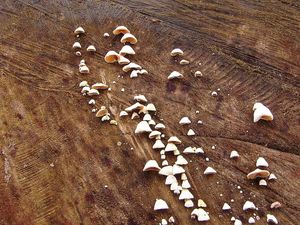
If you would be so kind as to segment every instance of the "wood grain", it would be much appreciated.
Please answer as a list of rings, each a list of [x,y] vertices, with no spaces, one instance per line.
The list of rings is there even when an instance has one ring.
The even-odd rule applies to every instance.
[[[130,105],[135,94],[144,94],[158,109],[156,120],[163,119],[166,126],[166,136],[176,135],[184,141],[181,149],[190,145],[204,147],[205,156],[189,156],[188,174],[195,197],[204,199],[207,203],[211,218],[210,224],[231,224],[231,216],[239,217],[245,224],[252,214],[242,212],[242,204],[250,198],[260,208],[258,215],[262,218],[255,224],[266,224],[266,214],[270,212],[276,216],[282,225],[297,225],[299,220],[300,159],[299,155],[300,121],[299,113],[300,55],[298,42],[299,36],[300,7],[297,1],[212,1],[131,0],[123,1],[75,1],[59,0],[53,1],[5,0],[0,2],[0,18],[2,29],[0,40],[0,108],[1,155],[0,166],[0,225],[131,224],[158,224],[161,219],[173,215],[178,225],[199,224],[190,219],[190,211],[165,187],[163,177],[142,173],[143,164],[150,158],[159,159],[159,153],[152,150],[150,141],[144,136],[133,134],[137,121],[119,119],[118,115],[121,110]],[[103,33],[112,31],[114,26],[125,25],[140,39],[135,49],[137,53],[132,59],[147,69],[150,74],[133,80],[123,73],[118,65],[107,65],[102,58],[107,51],[120,49],[119,37],[104,38]],[[119,122],[118,126],[100,123],[91,111],[87,98],[81,95],[77,84],[84,79],[92,83],[105,79],[113,91],[101,94],[97,99],[97,106],[106,105],[112,114]],[[270,170],[278,176],[278,180],[269,184],[268,188],[259,187],[257,183],[246,180],[246,174],[255,168],[255,161],[259,155],[265,157],[270,165]],[[80,40],[84,49],[90,44],[96,45],[97,53],[92,56],[83,50],[83,56],[92,73],[88,75],[78,74],[79,59],[70,48],[76,39],[72,32],[80,24],[88,33]],[[261,101],[271,109],[275,117],[274,121],[254,124],[252,120],[252,106],[255,101]],[[183,67],[169,57],[169,52],[175,47],[181,47],[191,64]],[[163,213],[154,212],[152,208],[156,198],[165,198],[171,209]],[[167,75],[174,70],[182,71],[186,77],[181,81],[167,81]],[[215,176],[207,178],[202,175],[207,165],[214,167],[218,172]],[[179,126],[178,122],[182,116],[189,116],[193,122],[189,127]],[[228,159],[231,149],[237,149],[241,157],[236,163]],[[232,199],[232,213],[222,213],[221,206]],[[281,210],[270,210],[269,205],[275,200],[284,203]],[[191,138],[186,136],[187,129],[192,127],[198,136]],[[200,69],[204,76],[195,78],[192,73]],[[213,99],[211,91],[221,89],[219,96]],[[205,123],[201,126],[195,123],[200,119]],[[210,157],[210,162],[205,162],[205,157]],[[122,146],[116,146],[118,141],[122,142]],[[236,187],[241,186],[243,193]]]

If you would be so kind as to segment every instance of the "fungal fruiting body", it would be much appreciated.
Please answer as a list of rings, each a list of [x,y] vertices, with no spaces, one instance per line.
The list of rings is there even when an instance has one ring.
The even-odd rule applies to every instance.
[[[169,208],[167,204],[164,200],[160,199],[156,199],[156,201],[154,205],[154,209],[155,211],[160,210],[164,210]]]
[[[116,35],[130,33],[129,29],[127,27],[123,26],[119,26],[117,27],[113,30],[113,34]]]
[[[266,170],[256,169],[254,171],[250,172],[247,176],[248,179],[265,178],[266,178],[270,175],[269,171]]]
[[[176,71],[173,71],[173,73],[172,71],[168,77],[169,80],[177,78],[178,79],[184,78],[182,77],[184,76],[180,73]]]
[[[246,201],[243,206],[243,210],[246,211],[251,209],[254,210],[256,209],[256,207],[253,202],[249,201]]]
[[[135,36],[129,33],[126,33],[121,39],[121,43],[122,43],[126,44],[124,43],[136,44],[138,40],[137,39]]]
[[[148,160],[145,165],[143,169],[143,171],[160,171],[161,168],[159,166],[156,160]]]
[[[269,109],[261,103],[258,102],[254,104],[253,109],[254,110],[253,119],[254,122],[258,122],[260,120],[272,121],[273,119],[273,115]]]
[[[183,51],[181,50],[182,49],[176,48],[172,50],[170,54],[172,55],[170,56],[174,56],[183,55]]]
[[[119,60],[120,57],[118,53],[114,51],[108,51],[104,58],[105,62],[109,63],[113,63]]]

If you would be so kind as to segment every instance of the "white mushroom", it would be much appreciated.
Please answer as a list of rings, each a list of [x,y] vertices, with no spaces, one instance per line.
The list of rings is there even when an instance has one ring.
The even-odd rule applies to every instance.
[[[267,186],[267,181],[263,179],[262,178],[259,182],[259,186]]]
[[[151,132],[152,130],[149,125],[146,121],[141,121],[137,126],[135,130],[135,134],[138,134],[146,132]]]
[[[110,119],[110,116],[108,115],[106,115],[102,117],[101,120],[102,122],[107,121],[111,120]]]
[[[190,63],[188,60],[183,59],[178,63],[181,65],[186,65]]]
[[[194,74],[195,77],[203,76],[203,75],[201,71],[196,71]]]
[[[150,111],[155,112],[156,110],[156,108],[154,104],[153,103],[149,103],[146,107],[147,111]]]
[[[182,188],[187,189],[191,188],[191,186],[188,180],[183,180],[182,184]]]
[[[157,123],[159,124],[156,124],[155,129],[165,129],[165,125],[161,123]]]
[[[266,178],[270,175],[269,171],[266,170],[256,169],[255,170],[251,172],[247,175],[247,179],[251,179],[262,178]]]
[[[84,74],[89,73],[89,68],[85,65],[79,67],[79,72]]]
[[[173,175],[175,175],[185,173],[185,169],[182,167],[176,164],[174,164],[173,167]]]
[[[162,166],[168,166],[169,164],[167,160],[163,160],[162,162]]]
[[[187,165],[188,163],[188,162],[182,155],[178,155],[177,158],[176,162],[175,163],[175,164],[180,165]]]
[[[139,65],[135,63],[131,63],[133,62],[130,63],[122,68],[122,69],[124,72],[128,72],[133,69],[139,70],[143,68]]]
[[[217,171],[211,167],[207,167],[204,172],[204,175],[209,175],[217,173]]]
[[[183,75],[180,73],[176,71],[173,71],[168,77],[169,80],[177,78],[179,79],[183,78]]]
[[[267,222],[269,223],[278,224],[278,222],[277,218],[273,215],[269,214],[267,214]]]
[[[135,101],[146,103],[147,101],[146,97],[143,95],[136,95],[138,96],[134,96],[134,100],[137,100]]]
[[[253,109],[254,110],[253,119],[254,122],[257,122],[262,119],[262,120],[271,121],[273,120],[273,115],[269,109],[261,103],[258,102],[254,104]]]
[[[181,180],[184,180],[182,181],[187,180],[187,177],[185,173],[182,173],[181,176]]]
[[[192,200],[190,199],[186,199],[188,200],[185,200],[184,206],[187,208],[191,208],[194,207],[194,204]]]
[[[87,47],[87,51],[90,52],[96,52],[96,49],[94,45],[90,45]]]
[[[271,209],[275,209],[283,207],[282,206],[282,204],[280,202],[276,201],[277,202],[273,202],[270,206]]]
[[[144,121],[150,121],[152,118],[150,114],[146,113],[143,118]]]
[[[170,185],[175,182],[177,183],[177,180],[175,176],[173,175],[168,175],[165,182],[166,185]]]
[[[119,115],[121,117],[128,116],[128,113],[125,111],[121,111]]]
[[[161,199],[156,199],[156,201],[154,205],[154,209],[155,211],[160,210],[170,209],[169,208],[167,203],[165,203],[167,202]]]
[[[110,36],[109,33],[107,33],[107,32],[102,35],[105,37],[109,37]]]
[[[165,146],[162,141],[158,139],[158,141],[157,139],[154,145],[153,144],[153,149],[160,149],[165,148]]]
[[[180,155],[180,151],[178,149],[174,151],[173,150],[173,154],[176,156]]]
[[[79,87],[88,87],[89,85],[87,81],[81,81],[79,85]]]
[[[88,93],[90,91],[90,87],[88,86],[86,86],[82,88],[81,93]]]
[[[268,180],[277,180],[277,178],[275,174],[271,173],[269,176]]]
[[[81,48],[81,44],[78,42],[74,42],[73,46],[71,47],[74,49],[80,49]]]
[[[173,167],[171,166],[164,166],[164,168],[163,166],[159,172],[160,175],[168,176],[169,175],[173,175]]]
[[[190,189],[182,189],[181,194],[180,192],[179,200],[192,199],[194,198],[193,194],[188,190]]]
[[[159,166],[156,160],[151,160],[147,161],[143,169],[143,171],[160,171],[161,168]]]
[[[219,94],[215,91],[212,91],[211,94],[214,98],[215,97]]]
[[[168,140],[168,143],[181,144],[182,143],[180,139],[179,141],[179,138],[175,136],[171,136]]]
[[[104,58],[105,62],[109,63],[113,63],[118,61],[120,57],[120,56],[117,52],[113,51],[108,51],[105,56]]]
[[[239,157],[239,153],[237,151],[233,150],[234,151],[231,151],[230,155],[230,159],[238,158]]]
[[[192,215],[196,216],[198,221],[200,222],[209,221],[210,219],[209,215],[208,214],[205,210],[201,208],[196,208],[198,209],[194,209],[191,215]]]
[[[122,43],[126,44],[124,43],[136,44],[138,40],[137,39],[135,36],[129,33],[126,33],[121,39],[121,43]]]
[[[178,149],[177,146],[173,143],[168,143],[165,149],[166,152],[170,152],[174,151]]]
[[[191,120],[187,117],[182,117],[180,121],[179,120],[179,124],[184,125],[192,123],[191,122]]]
[[[252,217],[251,216],[248,220],[249,225],[250,224],[254,224],[255,223],[255,219]]]
[[[140,69],[142,70],[138,70],[137,73],[143,75],[149,74],[148,73],[148,71],[144,69]]]
[[[188,146],[190,147],[185,148],[183,152],[183,153],[187,154],[191,154],[195,153],[195,149],[197,149],[192,147]]]
[[[259,167],[268,167],[269,165],[267,161],[262,157],[260,157],[257,159],[256,166]]]
[[[224,203],[223,207],[222,208],[223,211],[226,211],[231,209],[230,205],[228,203]]]
[[[81,27],[79,27],[75,29],[74,34],[77,35],[85,33],[85,30]]]
[[[157,137],[161,135],[161,132],[160,132],[156,130],[152,131],[149,135],[149,138],[152,139]]]
[[[251,209],[254,210],[256,209],[256,207],[253,202],[249,201],[246,201],[243,206],[243,209],[244,211],[251,210]]]
[[[187,136],[195,136],[195,132],[191,129],[189,129],[187,133]]]
[[[134,78],[138,77],[138,71],[136,70],[132,70],[130,76],[130,78]]]
[[[197,206],[202,208],[206,208],[207,206],[207,204],[203,201],[205,200],[199,199],[197,203]]]
[[[174,56],[183,55],[183,51],[181,49],[177,48],[173,49],[171,52],[171,56]]]
[[[195,149],[195,153],[198,154],[199,153],[204,154],[204,150],[201,148],[199,147]]]
[[[168,223],[166,219],[162,219],[160,225],[168,225]]]
[[[177,189],[178,189],[178,182],[176,181],[177,182],[173,182],[170,187],[170,190],[173,191]]]
[[[130,33],[130,32],[127,27],[123,26],[119,26],[117,27],[113,30],[113,34],[116,35]]]
[[[141,104],[142,103],[136,102],[136,103],[130,106],[125,109],[126,112],[130,112],[134,111],[138,109],[141,109],[145,106]]]
[[[173,216],[171,216],[168,220],[168,222],[173,223],[175,223],[175,220]]]
[[[126,65],[130,63],[130,60],[125,57],[121,55],[119,55],[118,62],[120,65]]]
[[[98,90],[94,89],[90,89],[87,94],[90,96],[99,95],[100,94]]]
[[[81,56],[82,55],[80,51],[76,51],[75,54],[77,56]]]
[[[135,51],[133,49],[130,45],[124,45],[120,51],[119,54],[124,56],[124,55],[128,54],[129,55],[135,55]]]

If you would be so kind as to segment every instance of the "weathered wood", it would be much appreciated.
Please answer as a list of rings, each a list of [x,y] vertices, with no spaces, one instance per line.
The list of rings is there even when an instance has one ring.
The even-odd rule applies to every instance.
[[[0,108],[1,155],[0,166],[0,224],[6,225],[61,224],[158,224],[161,219],[174,215],[177,224],[199,224],[190,219],[190,211],[165,187],[163,177],[142,173],[143,164],[150,158],[159,159],[159,153],[152,150],[151,143],[146,137],[133,135],[137,121],[119,120],[118,115],[121,110],[130,105],[135,94],[143,94],[158,107],[158,118],[162,118],[167,127],[166,135],[176,135],[183,140],[182,148],[191,145],[204,147],[205,156],[189,156],[188,175],[196,198],[203,198],[207,203],[211,218],[210,224],[230,224],[231,216],[240,217],[245,223],[252,214],[242,212],[242,204],[250,197],[260,209],[258,214],[263,218],[255,224],[266,224],[266,214],[271,211],[282,224],[295,225],[299,220],[300,159],[299,154],[299,111],[300,57],[298,44],[300,13],[299,3],[295,1],[260,2],[240,1],[174,1],[168,0],[130,1],[19,1],[5,0],[0,2],[0,18],[2,29],[0,40],[0,91],[1,95]],[[105,64],[103,57],[107,51],[120,49],[119,37],[103,38],[103,32],[111,32],[116,25],[126,25],[140,40],[135,48],[137,55],[131,58],[146,68],[150,74],[133,80],[122,72],[119,66]],[[119,124],[115,126],[100,123],[87,103],[88,99],[80,94],[78,83],[84,79],[92,83],[105,79],[113,90],[97,97],[97,106],[106,105]],[[76,39],[72,31],[80,24],[88,31],[81,42],[84,49],[90,44],[95,44],[98,53],[92,55],[83,50],[83,56],[91,70],[91,75],[78,74],[78,59],[70,47]],[[264,156],[270,164],[270,170],[277,175],[278,180],[269,184],[268,188],[260,188],[257,183],[246,180],[246,174],[255,168],[255,161],[258,156]],[[255,101],[261,101],[271,109],[275,117],[274,121],[254,124],[252,120],[252,106]],[[175,46],[185,50],[185,58],[191,61],[191,65],[181,66],[168,55]],[[154,198],[163,198],[170,204],[170,210],[161,214],[153,211]],[[185,74],[183,81],[168,81],[167,76],[175,69]],[[219,172],[211,178],[203,177],[203,171],[209,164]],[[183,115],[189,116],[194,123],[188,127],[179,126],[178,122]],[[242,157],[236,162],[228,159],[231,149],[237,149]],[[232,199],[232,213],[222,213],[221,206]],[[270,211],[269,204],[274,201],[283,202],[283,209]],[[193,139],[185,135],[189,127],[193,128],[197,134]],[[191,73],[200,69],[204,76],[196,78]],[[211,91],[221,89],[219,96],[213,99]],[[200,118],[205,124],[201,126],[195,123]],[[205,162],[205,157],[210,157],[210,162]],[[239,192],[238,185],[242,187],[243,193]],[[118,141],[122,142],[122,146],[116,146]],[[117,75],[126,75],[122,79]]]

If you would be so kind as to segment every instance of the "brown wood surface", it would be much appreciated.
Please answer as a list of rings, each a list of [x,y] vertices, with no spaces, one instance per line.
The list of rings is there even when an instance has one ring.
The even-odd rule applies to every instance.
[[[0,224],[5,225],[130,224],[158,224],[161,219],[173,215],[178,225],[199,224],[190,219],[190,212],[169,190],[161,176],[142,173],[143,164],[150,158],[159,159],[159,152],[152,150],[150,141],[144,136],[133,134],[137,121],[119,120],[118,114],[121,110],[130,105],[135,94],[143,94],[158,108],[157,119],[163,119],[167,127],[166,135],[176,135],[183,140],[182,148],[188,146],[202,146],[206,152],[205,156],[187,156],[192,161],[187,167],[187,173],[193,187],[192,191],[196,198],[202,198],[207,202],[211,220],[208,224],[231,224],[231,216],[239,217],[246,225],[250,214],[242,212],[242,204],[250,198],[258,206],[261,219],[255,224],[266,224],[266,214],[272,212],[283,225],[298,225],[300,220],[300,174],[299,140],[300,134],[299,100],[300,70],[300,1],[218,1],[128,0],[124,1],[36,0],[1,0],[0,5],[1,34],[0,39],[0,130],[1,134],[0,187]],[[150,74],[133,80],[121,72],[120,66],[105,64],[103,57],[107,51],[120,49],[119,37],[103,38],[103,32],[110,32],[118,25],[125,25],[137,36],[139,41],[135,48],[137,55],[131,58],[146,68]],[[92,83],[105,79],[112,88],[112,92],[105,92],[97,98],[97,106],[107,105],[113,117],[119,122],[118,126],[100,123],[87,103],[88,99],[80,94],[79,82],[85,79]],[[83,56],[91,70],[90,75],[81,75],[78,71],[79,58],[75,56],[71,46],[76,39],[72,31],[81,24],[88,33],[80,40],[84,49],[89,44],[94,44],[98,51],[94,56],[83,50]],[[257,182],[246,180],[246,174],[255,168],[255,162],[258,156],[264,156],[270,164],[269,170],[278,176],[278,180],[270,183],[267,188],[258,187]],[[252,106],[255,101],[261,101],[271,109],[275,117],[274,121],[254,124],[252,120]],[[185,50],[185,58],[191,61],[191,65],[181,66],[168,55],[175,46]],[[170,204],[170,210],[162,213],[152,211],[155,198],[163,198]],[[182,71],[186,77],[181,81],[167,81],[167,75],[174,70]],[[189,116],[194,122],[188,127],[179,126],[178,121],[183,116]],[[211,177],[204,177],[203,171],[209,164],[219,172]],[[224,202],[230,202],[231,198],[235,200],[230,213],[223,213],[221,209]],[[231,149],[237,149],[242,158],[235,162],[228,159]],[[269,205],[274,201],[282,201],[283,209],[270,211]],[[188,128],[193,128],[198,136],[191,138],[186,136]],[[203,71],[203,77],[195,78],[191,73],[197,70]],[[217,88],[221,89],[219,96],[215,98],[209,93]],[[197,119],[203,120],[204,126],[197,125]],[[243,189],[242,195],[238,189],[238,184]],[[205,162],[205,157],[210,157],[210,162]],[[118,141],[122,142],[122,146],[116,146]]]

